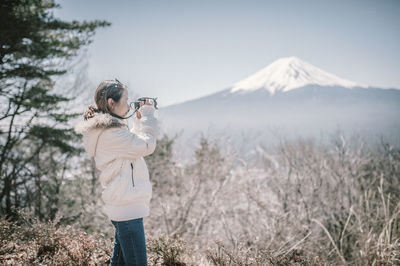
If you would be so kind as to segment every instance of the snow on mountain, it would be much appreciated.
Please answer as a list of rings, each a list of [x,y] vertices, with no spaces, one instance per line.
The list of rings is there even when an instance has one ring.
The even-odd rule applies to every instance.
[[[260,70],[254,74],[234,84],[229,93],[240,92],[245,92],[252,91],[263,88],[270,92],[271,95],[278,91],[283,92],[289,91],[294,89],[313,84],[323,86],[339,86],[347,88],[360,87],[366,87],[366,86],[347,80],[338,77],[322,70],[302,60],[295,56],[291,56],[278,59],[266,67]]]

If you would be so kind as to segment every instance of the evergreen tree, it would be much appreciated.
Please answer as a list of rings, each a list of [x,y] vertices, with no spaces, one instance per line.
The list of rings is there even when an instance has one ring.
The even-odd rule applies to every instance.
[[[78,115],[74,113],[63,113],[58,110],[61,103],[67,103],[73,99],[54,93],[55,78],[67,72],[66,63],[77,55],[81,48],[90,44],[97,28],[111,25],[105,21],[76,21],[68,22],[55,18],[52,11],[60,6],[49,0],[2,0],[0,6],[0,112],[0,215],[10,215],[14,207],[34,209],[37,216],[41,218],[49,217],[53,218],[57,210],[57,204],[60,187],[71,162],[72,158],[83,150],[74,146],[74,142],[79,138],[67,124],[69,119]]]

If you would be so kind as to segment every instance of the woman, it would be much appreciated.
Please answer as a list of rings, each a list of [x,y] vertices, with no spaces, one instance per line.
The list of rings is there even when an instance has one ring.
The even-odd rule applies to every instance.
[[[128,114],[130,108],[128,102],[128,92],[126,87],[119,82],[106,80],[99,85],[94,96],[97,107],[90,105],[84,115],[84,120],[76,125],[75,131],[83,135],[84,148],[88,154],[94,157],[97,169],[101,170],[100,181],[103,188],[101,197],[104,203],[103,210],[111,221],[115,228],[115,241],[110,265],[122,264],[135,265],[147,265],[147,258],[145,238],[143,223],[143,217],[149,216],[149,205],[152,194],[152,188],[147,167],[143,157],[153,153],[156,146],[156,139],[159,134],[158,120],[154,116],[155,107],[148,101],[141,105],[133,118],[134,126],[130,129],[124,116]]]

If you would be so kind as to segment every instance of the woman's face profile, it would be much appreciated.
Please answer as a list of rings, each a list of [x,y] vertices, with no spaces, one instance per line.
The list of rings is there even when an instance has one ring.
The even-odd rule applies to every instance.
[[[111,107],[112,112],[117,115],[123,117],[127,115],[130,109],[128,102],[128,92],[126,88],[124,88],[122,95],[119,102],[114,102],[110,97],[108,100]]]

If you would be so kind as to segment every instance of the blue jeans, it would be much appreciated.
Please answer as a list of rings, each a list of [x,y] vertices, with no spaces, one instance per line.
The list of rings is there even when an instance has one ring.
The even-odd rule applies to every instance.
[[[145,238],[143,223],[143,218],[139,218],[126,221],[111,221],[115,228],[115,238],[113,251],[110,263],[110,265],[147,265],[147,258]]]

